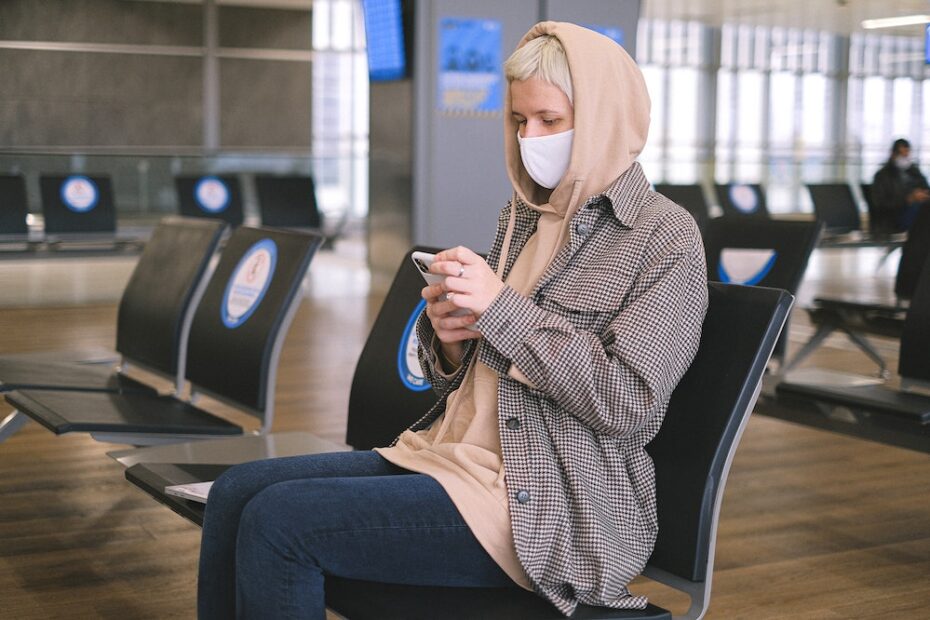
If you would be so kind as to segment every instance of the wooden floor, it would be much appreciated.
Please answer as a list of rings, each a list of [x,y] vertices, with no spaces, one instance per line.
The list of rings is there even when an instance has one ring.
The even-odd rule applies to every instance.
[[[930,458],[925,454],[853,439],[756,415],[750,422],[732,468],[721,516],[710,618],[930,618]],[[0,446],[0,618],[194,618],[199,530],[153,501],[125,481],[120,466],[104,454],[121,446],[97,443],[84,436],[55,436],[32,423]],[[356,274],[341,283],[319,280],[302,306],[285,344],[278,384],[275,431],[307,430],[336,441],[343,441],[349,381],[380,297],[368,294],[364,277]],[[109,303],[74,307],[0,309],[0,354],[98,345],[112,346],[116,305]],[[828,363],[850,370],[868,370],[868,363],[837,340],[810,361],[811,365]],[[665,606],[672,600],[654,584],[640,583],[635,587]],[[808,326],[795,321],[795,339],[809,332]],[[882,350],[895,355],[893,343],[882,342]]]

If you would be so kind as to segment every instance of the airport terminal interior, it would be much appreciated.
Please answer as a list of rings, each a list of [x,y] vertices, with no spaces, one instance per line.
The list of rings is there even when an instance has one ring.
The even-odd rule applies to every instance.
[[[702,235],[712,304],[694,365],[677,389],[651,453],[658,471],[659,531],[656,552],[629,589],[678,618],[928,618],[930,609],[930,188],[930,3],[922,0],[229,0],[3,0],[0,4],[0,526],[0,618],[195,618],[203,502],[168,493],[166,486],[208,482],[233,464],[264,458],[385,447],[437,401],[416,358],[422,277],[409,254],[463,245],[483,254],[491,249],[499,213],[514,192],[505,164],[506,79],[500,67],[530,28],[539,21],[572,22],[625,49],[638,63],[651,99],[649,136],[637,160],[653,188],[688,211]],[[558,618],[555,606],[533,607],[517,588],[451,593],[424,586],[402,591],[348,585],[327,600],[329,618]],[[706,461],[682,463],[674,433],[708,442]],[[720,321],[724,303],[772,298],[771,288],[786,291],[774,307],[734,306],[731,321]],[[625,615],[592,606],[585,618],[671,618],[667,615]],[[665,476],[694,467],[692,487]],[[678,554],[691,558],[688,571],[668,559]],[[571,319],[589,331],[598,319]],[[724,425],[708,431],[704,414]],[[908,193],[890,199],[891,185]]]

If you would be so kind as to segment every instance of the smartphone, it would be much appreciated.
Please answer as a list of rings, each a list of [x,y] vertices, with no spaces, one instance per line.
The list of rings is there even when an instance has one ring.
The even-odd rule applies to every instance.
[[[446,276],[430,272],[429,269],[435,259],[436,255],[432,253],[417,251],[412,253],[411,258],[423,278],[430,285],[440,284]],[[465,308],[460,308],[450,313],[453,316],[464,316],[472,313],[471,311]],[[473,325],[468,325],[466,328],[476,332],[477,328]],[[445,294],[439,299],[445,301]]]

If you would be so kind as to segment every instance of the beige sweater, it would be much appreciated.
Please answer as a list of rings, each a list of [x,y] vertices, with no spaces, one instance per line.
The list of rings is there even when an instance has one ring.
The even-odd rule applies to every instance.
[[[528,580],[517,558],[512,534],[498,428],[497,393],[497,373],[477,361],[470,366],[461,387],[450,395],[445,413],[427,429],[417,432],[405,431],[393,447],[375,449],[379,454],[396,465],[434,478],[446,491],[481,545],[509,577],[522,587],[530,589]]]

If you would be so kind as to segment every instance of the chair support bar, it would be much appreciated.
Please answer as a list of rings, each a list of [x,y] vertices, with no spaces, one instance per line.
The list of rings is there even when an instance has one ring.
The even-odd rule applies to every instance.
[[[0,444],[17,432],[28,422],[29,418],[18,411],[14,411],[5,418],[0,424]]]

